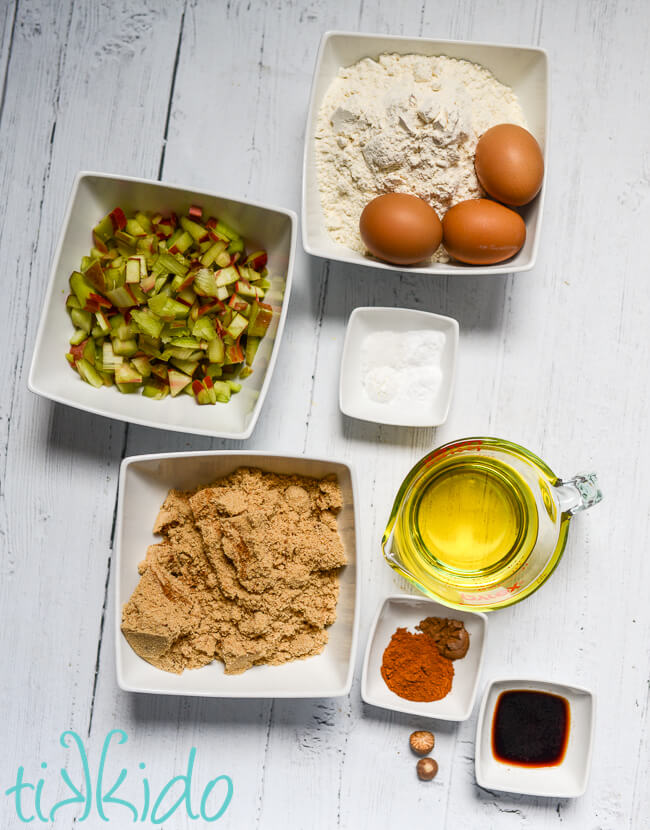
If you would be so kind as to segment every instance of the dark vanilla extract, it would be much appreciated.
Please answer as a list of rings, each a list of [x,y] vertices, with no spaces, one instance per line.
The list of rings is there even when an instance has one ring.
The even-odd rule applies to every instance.
[[[492,750],[496,759],[505,763],[528,767],[542,767],[558,765],[563,760],[567,747],[570,722],[570,709],[568,701],[564,697],[546,692],[529,690],[509,690],[501,693],[496,704],[492,726]]]

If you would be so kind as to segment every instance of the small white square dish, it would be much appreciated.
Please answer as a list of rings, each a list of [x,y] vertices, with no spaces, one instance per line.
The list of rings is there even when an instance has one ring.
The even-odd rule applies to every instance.
[[[421,717],[453,721],[464,721],[470,717],[475,701],[482,665],[487,632],[487,619],[484,613],[455,610],[424,597],[404,595],[395,595],[388,597],[380,604],[371,628],[364,659],[361,690],[362,698],[368,704]],[[454,673],[451,691],[441,700],[429,702],[413,702],[400,697],[389,689],[381,674],[382,656],[397,628],[406,628],[414,632],[417,624],[430,615],[462,621],[470,637],[470,645],[465,657],[453,661]]]
[[[443,424],[448,415],[454,386],[459,334],[459,325],[455,319],[429,312],[404,308],[358,307],[351,313],[347,326],[341,362],[339,392],[339,406],[345,415],[363,420],[399,426],[431,427]],[[368,347],[366,339],[374,336],[382,342],[387,341],[390,333],[405,350],[407,346],[403,338],[409,332],[433,332],[445,336],[440,350],[430,355],[431,365],[427,364],[428,357],[416,360],[414,355],[407,357],[418,365],[411,369],[407,386],[404,371],[381,366],[382,360],[381,346],[375,350],[373,340],[373,361],[378,364],[378,374],[371,376],[364,362],[364,355]],[[419,393],[425,394],[424,384],[431,381],[426,372],[435,372],[436,391],[420,402],[414,398]],[[405,389],[391,400],[373,400],[372,395],[385,397],[387,388],[389,397],[403,380]],[[396,352],[385,342],[387,359],[394,360]],[[371,390],[375,388],[373,378],[377,379],[376,394]]]
[[[566,798],[578,797],[586,791],[591,764],[595,716],[595,699],[593,693],[581,687],[542,680],[520,679],[494,679],[488,686],[482,700],[477,726],[475,749],[475,771],[477,784],[486,789],[545,797]],[[520,690],[540,692],[562,697],[568,702],[569,710],[568,737],[565,750],[559,763],[549,766],[525,766],[496,759],[493,743],[494,717],[501,693]],[[523,725],[518,732],[522,733]]]
[[[28,382],[31,391],[48,399],[89,412],[151,427],[232,439],[246,439],[251,435],[260,413],[273,374],[287,313],[292,279],[297,217],[292,211],[147,180],[81,171],[75,179],[54,258],[37,333]],[[92,227],[104,216],[118,206],[126,210],[186,213],[192,204],[201,205],[205,214],[219,217],[241,234],[248,243],[267,250],[269,276],[277,278],[279,313],[274,314],[268,333],[261,341],[252,374],[242,382],[242,389],[226,404],[199,406],[191,396],[183,394],[160,401],[137,394],[122,394],[114,387],[92,388],[71,369],[64,356],[70,347],[68,341],[74,330],[65,307],[66,296],[70,293],[69,277],[92,246]]]
[[[250,452],[187,453],[146,455],[124,459],[121,467],[116,525],[115,624],[117,680],[121,689],[132,692],[230,698],[307,698],[344,696],[350,690],[357,646],[360,584],[357,536],[358,523],[354,473],[346,463],[331,460]],[[223,663],[217,661],[198,669],[187,670],[178,676],[157,668],[142,659],[128,644],[121,631],[122,610],[139,581],[138,563],[144,559],[148,546],[161,541],[152,531],[154,521],[169,490],[175,488],[185,490],[209,484],[243,466],[256,467],[268,472],[300,475],[319,478],[335,474],[342,490],[343,506],[337,517],[338,530],[342,540],[347,562],[340,575],[340,587],[335,621],[328,629],[328,643],[319,655],[274,666],[258,664],[241,674],[225,675]]]
[[[545,179],[548,168],[549,103],[548,60],[546,52],[539,48],[433,39],[334,31],[323,34],[316,61],[307,118],[303,159],[302,207],[302,231],[303,245],[307,253],[332,260],[392,271],[428,274],[504,274],[529,270],[534,266],[539,248],[545,186],[532,202],[520,211],[526,226],[526,240],[520,251],[506,262],[487,266],[471,266],[452,261],[448,263],[426,263],[414,266],[397,266],[366,256],[334,241],[328,233],[322,212],[314,146],[319,110],[329,87],[341,68],[349,66],[364,58],[378,59],[381,54],[390,53],[432,56],[442,55],[471,62],[485,67],[501,82],[511,87],[519,100],[530,131],[538,141],[544,157]]]

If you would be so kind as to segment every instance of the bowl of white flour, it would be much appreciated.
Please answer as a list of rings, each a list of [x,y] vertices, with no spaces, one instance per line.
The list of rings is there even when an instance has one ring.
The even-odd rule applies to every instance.
[[[457,202],[485,196],[474,171],[474,151],[480,134],[498,123],[515,123],[528,129],[539,142],[547,169],[546,142],[548,131],[548,68],[545,50],[477,43],[332,32],[323,35],[314,72],[306,131],[303,165],[302,218],[303,246],[308,253],[328,259],[404,272],[404,266],[391,265],[369,256],[359,234],[359,217],[365,205],[373,198],[387,192],[408,192],[427,201],[441,218]],[[538,196],[520,211],[526,225],[526,242],[516,256],[506,262],[488,266],[468,266],[450,259],[442,244],[431,259],[407,270],[429,274],[486,273],[509,273],[531,269],[536,261],[544,196],[544,186]]]

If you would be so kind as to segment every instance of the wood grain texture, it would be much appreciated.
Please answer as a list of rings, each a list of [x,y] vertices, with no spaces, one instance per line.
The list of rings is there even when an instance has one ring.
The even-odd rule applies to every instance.
[[[644,243],[650,221],[650,159],[646,91],[650,84],[649,19],[645,3],[489,0],[448,3],[301,0],[297,2],[42,2],[17,0],[0,8],[0,235],[6,291],[0,334],[5,359],[0,365],[0,503],[2,650],[3,745],[0,784],[10,787],[20,763],[36,778],[42,761],[61,765],[58,734],[72,727],[85,737],[95,762],[108,729],[122,727],[130,736],[110,766],[134,771],[124,793],[136,793],[138,762],[157,786],[184,770],[190,748],[196,746],[198,783],[224,771],[234,779],[235,797],[220,825],[233,828],[383,828],[427,822],[442,828],[572,828],[602,830],[650,827],[648,682],[650,676],[648,586],[650,345],[647,319],[650,295]],[[116,690],[114,663],[111,538],[119,463],[124,455],[146,452],[236,447],[242,444],[123,425],[38,400],[26,390],[26,374],[48,269],[73,176],[82,167],[143,176],[299,208],[301,154],[310,80],[320,35],[329,28],[540,45],[549,51],[553,97],[549,174],[540,256],[533,272],[503,278],[397,276],[311,259],[299,250],[289,316],[272,389],[248,448],[341,457],[359,470],[361,506],[362,612],[356,681],[347,699],[308,701],[219,701],[127,695]],[[475,786],[473,761],[475,717],[462,724],[435,724],[440,775],[428,786],[417,781],[406,739],[423,722],[363,705],[359,696],[360,664],[371,618],[384,594],[410,590],[382,561],[378,543],[398,485],[409,468],[433,445],[474,433],[501,435],[538,451],[561,476],[595,468],[606,494],[601,506],[574,520],[566,555],[547,586],[522,604],[491,615],[485,676],[547,676],[592,687],[598,697],[596,744],[590,786],[582,799],[557,801],[487,792]],[[338,370],[347,317],[358,305],[398,305],[447,313],[460,321],[461,341],[456,390],[448,422],[436,430],[406,430],[348,420],[337,409]],[[0,799],[0,825],[14,826],[11,803]],[[71,814],[61,810],[52,826],[72,827]],[[50,803],[64,793],[54,778],[46,797]],[[169,828],[198,826],[177,814]]]

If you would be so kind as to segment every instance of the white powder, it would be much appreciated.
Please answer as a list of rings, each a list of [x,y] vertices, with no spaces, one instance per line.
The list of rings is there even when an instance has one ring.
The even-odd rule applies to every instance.
[[[378,403],[391,404],[397,407],[408,406],[411,411],[427,410],[432,407],[442,382],[442,372],[440,366],[446,337],[442,332],[416,330],[401,333],[390,331],[374,332],[365,337],[361,346],[361,373],[364,390],[369,399]]]
[[[484,67],[461,60],[438,56],[383,54],[377,61],[367,58],[349,67],[342,68],[328,89],[319,112],[316,133],[316,160],[322,207],[328,232],[336,242],[363,253],[365,248],[359,234],[359,217],[365,205],[377,195],[394,191],[414,194],[429,202],[441,219],[452,205],[469,198],[478,198],[484,195],[474,172],[474,154],[477,141],[481,134],[494,125],[507,122],[526,127],[524,114],[512,89],[502,84]],[[442,246],[432,259],[447,262],[448,257]]]

